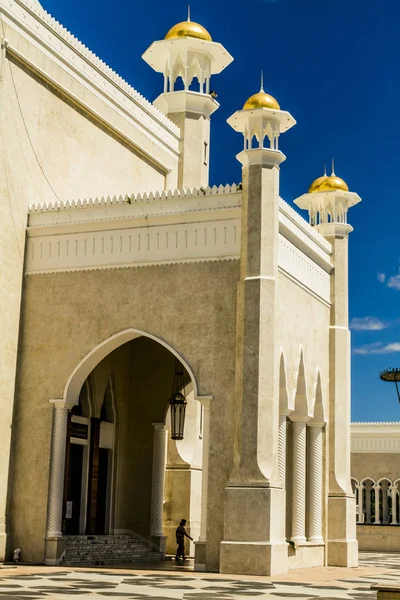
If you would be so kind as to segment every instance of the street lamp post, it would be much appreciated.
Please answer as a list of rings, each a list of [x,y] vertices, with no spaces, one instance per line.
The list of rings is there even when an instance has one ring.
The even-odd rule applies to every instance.
[[[400,368],[392,368],[385,370],[380,373],[380,379],[384,381],[395,383],[397,395],[400,404],[400,392],[399,388],[400,378]]]

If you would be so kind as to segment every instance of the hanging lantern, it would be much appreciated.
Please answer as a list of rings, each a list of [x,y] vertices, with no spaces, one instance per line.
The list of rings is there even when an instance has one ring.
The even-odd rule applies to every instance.
[[[182,440],[184,437],[184,429],[186,408],[187,402],[185,397],[180,390],[184,390],[184,375],[183,368],[179,360],[175,359],[175,371],[172,395],[170,400],[171,416],[171,439],[176,440]]]

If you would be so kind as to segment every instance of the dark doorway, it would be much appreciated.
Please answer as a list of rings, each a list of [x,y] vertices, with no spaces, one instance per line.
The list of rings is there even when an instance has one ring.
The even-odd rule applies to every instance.
[[[106,533],[106,511],[108,491],[108,474],[109,450],[100,447],[99,452],[99,462],[98,481],[97,500],[96,523],[96,534],[101,535]]]
[[[75,444],[71,444],[70,449],[69,474],[69,491],[67,501],[66,535],[79,535],[80,531],[81,500],[82,484],[83,456],[83,446]]]

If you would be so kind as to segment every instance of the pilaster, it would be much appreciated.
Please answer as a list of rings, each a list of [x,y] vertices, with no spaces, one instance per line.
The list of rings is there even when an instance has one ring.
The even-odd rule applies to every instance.
[[[205,397],[198,397],[197,399],[201,404],[203,408],[203,437],[202,460],[202,479],[201,502],[201,519],[199,540],[195,544],[195,570],[205,570],[206,566],[206,545],[207,537],[208,493],[209,461],[209,453],[210,441],[209,437],[210,429],[210,404],[211,398]]]
[[[159,539],[160,543],[160,550],[163,551],[164,544],[163,527],[164,482],[165,478],[166,457],[167,439],[168,431],[164,423],[153,423],[154,432],[153,437],[153,461],[152,484],[151,519],[151,526],[150,535]]]
[[[350,334],[348,326],[348,235],[352,230],[352,226],[342,223],[324,224],[324,234],[332,246],[332,256],[334,268],[331,278],[331,313],[330,336],[330,381],[329,394],[330,398],[329,421],[329,485],[328,508],[328,564],[334,566],[358,566],[358,545],[356,539],[356,511],[355,500],[351,485],[350,458]]]
[[[224,573],[267,575],[285,572],[287,568],[287,546],[285,542],[285,498],[278,466],[279,399],[278,363],[275,345],[275,315],[278,260],[279,165],[285,158],[281,151],[262,148],[242,151],[237,157],[243,166],[242,229],[240,279],[237,288],[237,308],[235,424],[235,444],[234,469],[226,489],[224,539],[221,545],[220,571]],[[252,507],[252,520],[247,520],[248,506]]]

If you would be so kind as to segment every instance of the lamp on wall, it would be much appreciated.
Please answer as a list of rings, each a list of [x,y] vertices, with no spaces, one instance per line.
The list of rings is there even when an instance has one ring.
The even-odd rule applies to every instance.
[[[400,404],[400,392],[399,388],[400,378],[400,368],[392,368],[382,371],[380,374],[380,379],[384,381],[395,383],[398,399]]]
[[[175,359],[175,371],[172,395],[170,400],[171,412],[171,439],[176,440],[182,440],[184,437],[184,429],[186,408],[187,402],[185,397],[180,390],[184,390],[184,376],[183,367],[178,359]]]

